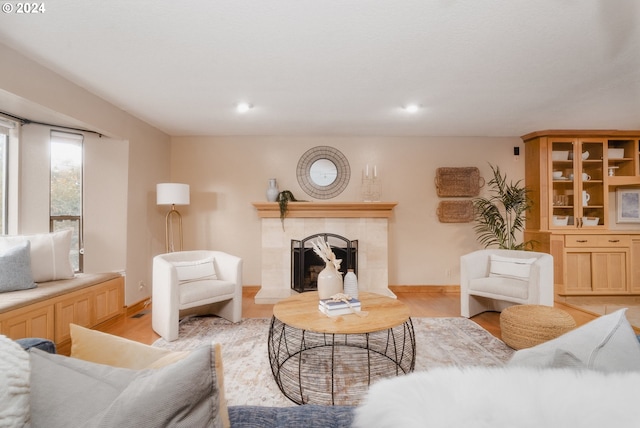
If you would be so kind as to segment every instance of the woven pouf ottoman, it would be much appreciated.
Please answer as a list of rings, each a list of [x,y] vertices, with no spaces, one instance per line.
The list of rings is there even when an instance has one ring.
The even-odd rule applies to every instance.
[[[532,347],[539,344],[555,338],[571,330],[576,327],[575,321],[571,315],[561,309],[540,305],[514,305],[503,310],[500,316],[500,323],[502,339],[507,345],[516,350]]]

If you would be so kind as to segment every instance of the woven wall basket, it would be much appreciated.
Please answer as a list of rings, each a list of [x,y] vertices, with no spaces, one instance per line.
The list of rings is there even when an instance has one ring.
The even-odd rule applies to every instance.
[[[438,197],[474,197],[479,195],[479,191],[485,184],[484,180],[480,175],[478,167],[440,167],[436,171],[435,183]]]
[[[437,215],[440,222],[445,223],[467,223],[473,221],[474,217],[474,213],[473,202],[470,200],[453,200],[449,201],[440,201],[437,210]]]

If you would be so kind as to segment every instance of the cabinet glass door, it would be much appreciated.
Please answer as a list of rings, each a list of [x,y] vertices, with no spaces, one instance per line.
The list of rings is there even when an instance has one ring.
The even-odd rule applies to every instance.
[[[577,148],[577,140],[569,138],[558,138],[551,142],[551,170],[549,179],[552,184],[551,200],[550,203],[552,214],[550,220],[550,228],[573,228],[577,226],[576,217],[576,198],[574,197],[577,193],[574,177],[574,171],[578,170],[575,166]]]
[[[579,178],[575,180],[578,185],[578,200],[575,206],[579,206],[579,212],[575,214],[580,217],[576,224],[580,227],[588,227],[603,226],[605,223],[605,212],[607,204],[608,192],[605,186],[605,177],[607,173],[607,168],[604,162],[604,152],[606,145],[604,140],[588,139],[582,139],[580,142],[580,155],[577,164],[579,168],[574,172],[574,176]]]

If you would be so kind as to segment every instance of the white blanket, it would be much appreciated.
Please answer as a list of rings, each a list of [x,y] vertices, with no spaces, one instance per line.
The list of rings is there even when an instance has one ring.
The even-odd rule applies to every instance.
[[[518,367],[486,368],[479,367],[471,368],[447,367],[381,381],[372,386],[364,403],[357,409],[354,427],[364,428],[381,427],[425,428],[464,427],[520,428],[561,427],[600,428],[604,427],[635,428],[640,427],[640,417],[637,411],[637,402],[640,395],[640,372],[610,373],[564,369],[542,369]]]

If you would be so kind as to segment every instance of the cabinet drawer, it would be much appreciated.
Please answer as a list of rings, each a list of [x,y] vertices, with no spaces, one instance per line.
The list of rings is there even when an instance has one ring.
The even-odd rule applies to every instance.
[[[631,243],[630,236],[626,235],[567,235],[565,238],[565,247],[607,247],[611,248],[612,247],[616,248],[621,247],[629,247]]]

